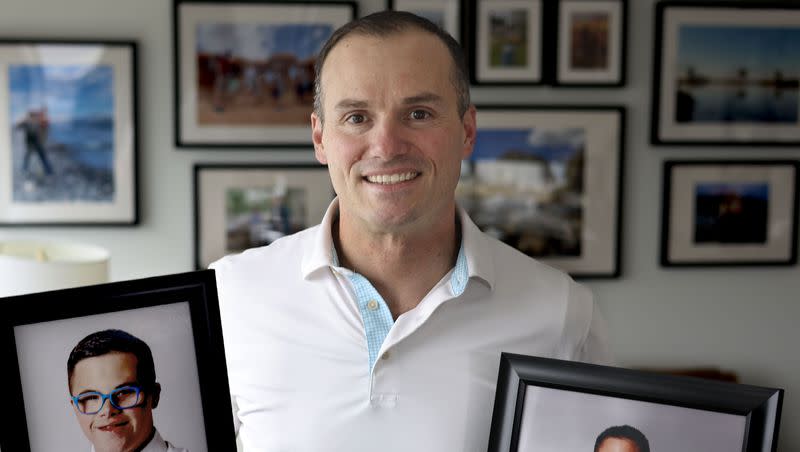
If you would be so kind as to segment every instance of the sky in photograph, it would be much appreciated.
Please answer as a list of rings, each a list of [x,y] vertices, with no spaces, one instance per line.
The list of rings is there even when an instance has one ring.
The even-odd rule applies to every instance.
[[[776,70],[782,71],[785,77],[798,77],[800,71],[800,27],[779,28],[775,27],[715,26],[680,26],[678,46],[678,69],[681,74],[685,74],[690,66],[699,74],[710,76],[734,76],[739,68],[746,68],[750,77],[773,76]]]
[[[698,183],[696,187],[696,196],[709,196],[736,195],[743,197],[747,197],[761,199],[768,199],[769,195],[769,187],[767,183],[720,183],[715,182],[711,183]]]
[[[578,151],[583,149],[585,144],[585,129],[575,128],[552,130],[529,128],[522,128],[520,129],[480,129],[477,134],[475,146],[472,156],[472,160],[495,159],[508,151],[519,151],[534,155],[549,161],[566,161]]]
[[[278,53],[289,53],[300,59],[313,58],[333,31],[333,26],[329,24],[282,24],[278,25],[266,24],[205,23],[197,25],[196,32],[197,51],[201,53],[222,54],[229,52],[234,56],[246,59],[257,60],[265,60]]]
[[[10,65],[9,70],[10,110],[12,121],[17,121],[30,110],[39,110],[46,106],[51,122],[57,122],[79,118],[105,118],[113,116],[113,71],[110,65]]]

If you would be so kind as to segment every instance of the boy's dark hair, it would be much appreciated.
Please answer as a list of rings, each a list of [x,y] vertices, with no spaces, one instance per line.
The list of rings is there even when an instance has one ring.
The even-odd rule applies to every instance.
[[[90,334],[84,338],[72,349],[67,362],[68,380],[71,386],[71,380],[76,364],[84,359],[103,355],[114,352],[131,353],[137,358],[137,367],[136,372],[138,383],[145,389],[152,388],[156,382],[156,377],[153,357],[150,347],[142,340],[124,331],[117,329],[109,329]]]
[[[647,439],[643,433],[637,429],[629,425],[622,425],[620,426],[612,426],[603,431],[597,438],[595,444],[594,451],[597,452],[603,441],[609,438],[617,438],[630,440],[637,445],[639,452],[650,452],[649,443]]]

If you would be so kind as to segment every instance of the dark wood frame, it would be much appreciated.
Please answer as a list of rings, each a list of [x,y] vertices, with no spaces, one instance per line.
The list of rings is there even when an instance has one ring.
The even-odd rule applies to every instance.
[[[518,450],[519,433],[523,422],[530,422],[522,418],[526,387],[533,386],[662,404],[737,415],[746,416],[745,440],[741,450],[745,452],[774,452],[777,448],[783,390],[689,377],[657,374],[649,372],[537,357],[503,353],[501,357],[488,452],[514,452]],[[766,450],[761,447],[761,442],[771,428],[773,441]]]
[[[187,4],[229,6],[294,6],[312,9],[321,7],[328,8],[340,7],[349,8],[351,12],[350,20],[358,17],[358,3],[354,1],[317,1],[308,2],[296,0],[238,0],[234,3],[221,0],[172,0],[173,54],[174,106],[173,110],[174,114],[175,146],[179,149],[195,148],[200,150],[219,149],[228,149],[253,150],[278,147],[283,148],[308,148],[311,144],[310,131],[307,142],[288,141],[284,138],[279,138],[274,141],[264,141],[258,142],[244,141],[238,142],[232,139],[227,142],[223,141],[198,139],[188,139],[183,137],[181,117],[182,102],[181,98],[182,82],[180,24],[181,26],[180,5]]]
[[[130,104],[123,108],[129,113],[131,120],[129,125],[131,132],[131,167],[129,168],[131,180],[131,209],[120,216],[120,220],[115,221],[101,220],[93,220],[89,217],[81,220],[59,220],[55,216],[52,221],[32,220],[10,221],[0,217],[0,227],[7,227],[52,226],[71,227],[119,227],[134,226],[140,224],[139,159],[139,134],[138,117],[139,111],[138,46],[137,42],[129,40],[47,39],[10,38],[12,39],[0,39],[0,46],[54,45],[81,46],[100,46],[118,49],[129,52],[130,64]]]
[[[622,87],[626,84],[628,36],[628,0],[609,0],[620,4],[620,23],[619,36],[620,40],[618,49],[619,55],[619,78],[615,80],[601,81],[567,81],[559,79],[558,69],[561,59],[568,57],[560,53],[561,41],[560,14],[562,5],[571,1],[569,0],[559,0],[557,5],[558,7],[555,16],[552,20],[559,24],[556,32],[553,37],[555,44],[555,50],[552,54],[553,58],[551,62],[546,63],[549,74],[548,78],[554,86],[565,87]]]
[[[728,0],[714,1],[670,0],[661,0],[656,4],[654,18],[655,40],[655,47],[653,63],[652,101],[650,139],[652,145],[681,145],[712,146],[723,145],[727,147],[736,146],[797,146],[800,142],[800,138],[783,140],[755,139],[736,139],[726,140],[721,137],[717,139],[677,138],[661,138],[660,131],[660,125],[662,104],[661,91],[663,69],[664,45],[664,21],[667,10],[671,8],[693,8],[699,11],[727,10],[742,13],[744,17],[749,12],[755,10],[762,10],[785,9],[800,13],[800,6],[797,2],[768,0],[763,2],[749,1],[732,1]],[[796,128],[800,133],[800,119]],[[748,24],[745,19],[742,24]],[[800,22],[796,25],[800,29]]]
[[[552,105],[477,105],[479,118],[482,112],[487,113],[493,112],[515,116],[523,112],[546,113],[604,113],[617,115],[619,120],[619,128],[616,132],[616,138],[618,145],[616,152],[616,159],[613,163],[616,167],[618,175],[616,182],[617,186],[611,189],[618,209],[608,216],[614,219],[615,226],[610,232],[612,236],[606,238],[613,243],[613,268],[596,271],[585,272],[563,268],[561,269],[574,277],[582,279],[597,278],[618,278],[622,271],[621,259],[623,206],[622,194],[624,185],[626,121],[627,112],[625,107],[618,105],[577,106],[569,105],[556,106]],[[547,255],[539,258],[547,263]],[[480,126],[477,133],[480,133]]]
[[[0,305],[0,333],[2,337],[0,351],[7,369],[0,376],[0,381],[6,389],[6,407],[18,414],[7,418],[0,432],[0,446],[3,450],[28,452],[30,448],[14,330],[16,326],[157,306],[181,302],[189,303],[206,438],[208,450],[235,450],[235,438],[218,304],[215,276],[213,271],[202,271],[17,296],[3,299]]]
[[[790,160],[668,160],[663,163],[663,178],[660,260],[661,266],[690,267],[699,267],[722,266],[726,267],[741,266],[789,266],[797,263],[798,231],[798,215],[800,208],[800,185],[798,181],[800,174],[800,161]],[[784,166],[794,169],[794,177],[789,190],[793,197],[792,204],[793,211],[789,216],[792,223],[789,240],[790,245],[789,256],[788,260],[772,260],[742,261],[722,260],[676,261],[669,256],[670,233],[670,220],[672,213],[671,198],[672,186],[672,175],[675,168],[691,166],[697,167],[708,166],[724,167],[729,166],[751,166],[755,167],[772,166]]]
[[[244,164],[208,163],[198,163],[194,165],[193,173],[194,235],[194,256],[193,261],[195,269],[199,270],[205,267],[201,262],[203,234],[202,223],[203,206],[200,197],[200,174],[204,171],[213,171],[217,170],[226,171],[286,171],[309,170],[318,170],[322,172],[327,176],[327,166],[312,163],[304,164]],[[331,185],[331,199],[332,201],[334,193]]]

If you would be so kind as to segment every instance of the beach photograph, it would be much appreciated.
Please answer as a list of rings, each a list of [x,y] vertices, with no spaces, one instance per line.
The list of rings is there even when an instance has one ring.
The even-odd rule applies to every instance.
[[[709,183],[696,183],[695,188],[695,215],[694,244],[710,243],[763,244],[767,242],[769,200],[769,186],[768,182],[742,183],[711,182]]]
[[[226,249],[228,253],[239,252],[249,248],[267,245],[286,235],[292,234],[308,227],[306,190],[302,188],[291,188],[282,183],[271,186],[240,188],[231,188],[226,191]]]
[[[586,143],[586,130],[579,128],[548,129],[534,128],[504,128],[500,129],[479,129],[472,157],[462,163],[462,172],[457,191],[458,202],[483,231],[531,256],[538,257],[581,256],[581,236],[584,220],[582,203],[584,182],[583,178]]]
[[[313,96],[314,66],[317,54],[334,29],[333,24],[323,23],[263,24],[253,23],[223,23],[212,22],[198,24],[195,28],[197,74],[197,123],[203,125],[307,125],[312,110]]]
[[[783,26],[779,27],[726,25],[722,26],[706,25],[681,25],[678,30],[677,58],[675,64],[675,121],[679,123],[698,123],[709,124],[718,123],[797,124],[800,107],[798,92],[800,85],[800,27]]]
[[[530,64],[527,60],[528,32],[527,26],[528,20],[528,11],[524,9],[513,9],[503,11],[493,10],[489,12],[489,61],[491,67],[512,68],[524,67]]]
[[[8,69],[9,108],[12,168],[12,197],[14,202],[27,203],[60,202],[112,203],[115,196],[114,161],[115,157],[114,122],[113,67],[106,65],[45,65],[11,64]]]
[[[608,12],[576,12],[570,15],[570,65],[572,69],[592,70],[597,69],[607,69],[609,65],[609,26],[610,18]]]

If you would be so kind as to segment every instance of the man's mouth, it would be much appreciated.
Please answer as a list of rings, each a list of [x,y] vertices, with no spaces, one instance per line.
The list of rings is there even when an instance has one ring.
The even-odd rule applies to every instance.
[[[365,179],[371,183],[386,185],[396,184],[398,183],[407,181],[415,178],[420,174],[417,172],[408,172],[404,173],[386,174],[366,176]]]

